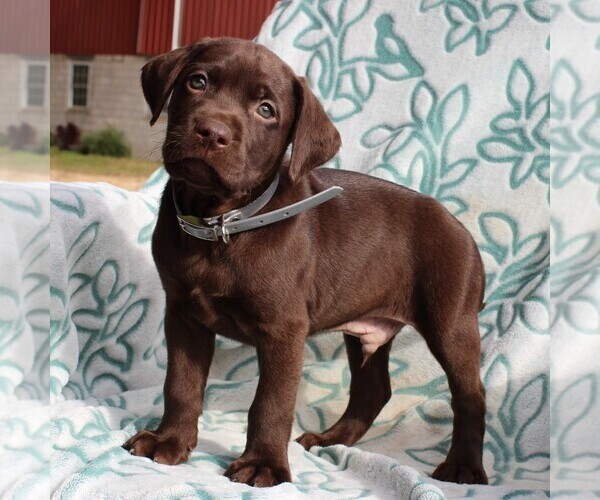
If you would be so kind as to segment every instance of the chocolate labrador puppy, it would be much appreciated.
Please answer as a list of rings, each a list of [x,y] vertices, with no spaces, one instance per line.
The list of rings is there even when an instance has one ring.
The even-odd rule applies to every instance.
[[[164,163],[170,179],[164,192],[152,243],[153,254],[166,294],[165,332],[168,351],[168,368],[164,387],[165,413],[157,430],[140,432],[123,444],[133,454],[167,464],[184,463],[197,444],[198,422],[217,333],[256,346],[260,375],[256,396],[249,410],[246,451],[224,472],[231,480],[257,486],[269,486],[292,480],[287,455],[306,337],[324,331],[343,331],[352,376],[348,407],[337,423],[323,433],[305,433],[296,440],[303,446],[352,445],[363,436],[391,396],[388,360],[393,338],[407,324],[417,328],[448,377],[454,415],[452,442],[447,458],[433,473],[435,479],[467,483],[487,483],[482,457],[485,416],[484,389],[479,376],[480,343],[477,314],[482,306],[484,273],[479,251],[468,231],[437,201],[401,186],[357,173],[318,167],[336,155],[342,140],[309,86],[272,52],[252,42],[233,39],[208,39],[151,59],[142,69],[142,87],[155,123],[170,95],[167,133],[163,148]],[[223,213],[246,206],[271,188],[277,189],[259,215],[282,208],[289,217],[260,228],[225,235]],[[286,208],[334,185],[344,188],[340,196],[293,216]],[[191,217],[218,241],[210,241],[188,234],[177,213]],[[291,142],[291,157],[285,156]]]

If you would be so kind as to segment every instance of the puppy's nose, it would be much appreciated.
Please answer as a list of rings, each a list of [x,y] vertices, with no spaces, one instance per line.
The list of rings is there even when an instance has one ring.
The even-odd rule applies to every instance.
[[[200,121],[196,127],[196,132],[203,144],[211,149],[219,149],[227,147],[231,141],[231,131],[226,125],[220,122],[211,120]]]

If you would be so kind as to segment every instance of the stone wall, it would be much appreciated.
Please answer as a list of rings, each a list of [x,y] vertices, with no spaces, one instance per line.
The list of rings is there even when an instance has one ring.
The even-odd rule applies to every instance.
[[[26,66],[28,61],[35,62],[44,62],[43,59],[26,58],[21,56],[8,54],[0,54],[0,132],[5,133],[9,126],[27,123],[36,129],[38,138],[49,135],[49,101],[47,92],[45,98],[45,105],[41,107],[27,107],[25,102],[26,86]]]

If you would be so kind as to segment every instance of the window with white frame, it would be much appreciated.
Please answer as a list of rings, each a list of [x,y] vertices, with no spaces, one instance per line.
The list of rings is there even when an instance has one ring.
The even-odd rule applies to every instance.
[[[41,63],[28,63],[26,67],[26,94],[25,103],[27,107],[44,107],[46,98],[47,73],[48,65]]]
[[[89,75],[90,71],[90,66],[88,63],[76,62],[72,62],[71,71],[70,105],[73,107],[87,107],[88,103]]]

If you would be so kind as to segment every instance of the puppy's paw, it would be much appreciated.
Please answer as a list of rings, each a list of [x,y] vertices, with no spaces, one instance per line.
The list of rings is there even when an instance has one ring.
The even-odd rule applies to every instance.
[[[342,438],[338,436],[335,438],[324,434],[314,433],[307,432],[298,437],[295,441],[297,442],[305,448],[305,450],[309,450],[314,446],[319,446],[323,447],[338,444],[346,444]]]
[[[255,459],[245,459],[242,457],[230,465],[225,474],[231,481],[246,484],[257,487],[268,487],[277,485],[286,482],[291,482],[291,474],[288,465],[277,465],[267,460]]]
[[[149,458],[158,463],[170,465],[177,465],[187,461],[194,446],[190,443],[186,445],[182,440],[172,436],[164,436],[151,431],[140,431],[121,446],[135,456],[141,456]]]
[[[464,463],[446,460],[436,468],[432,475],[433,478],[438,480],[463,484],[488,484],[488,479],[484,469],[481,464]]]

